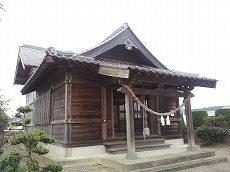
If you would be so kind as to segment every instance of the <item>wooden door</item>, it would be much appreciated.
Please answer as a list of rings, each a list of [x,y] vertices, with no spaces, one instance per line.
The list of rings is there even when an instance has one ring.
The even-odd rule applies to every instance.
[[[125,95],[116,91],[114,91],[113,95],[113,99],[114,105],[113,103],[114,113],[114,129],[115,137],[124,136],[126,136],[126,121],[125,102]],[[153,118],[156,116],[152,117],[147,113],[143,112],[142,108],[135,102],[133,102],[133,106],[134,124],[135,135],[138,136],[139,134],[139,136],[143,135],[143,126],[152,128],[151,133],[155,134],[156,126],[155,121],[156,123],[156,119]],[[148,96],[138,95],[138,98],[144,103],[148,106],[149,102],[149,98]],[[144,115],[145,119],[143,121],[143,117]],[[153,127],[151,126],[152,124],[153,126]]]

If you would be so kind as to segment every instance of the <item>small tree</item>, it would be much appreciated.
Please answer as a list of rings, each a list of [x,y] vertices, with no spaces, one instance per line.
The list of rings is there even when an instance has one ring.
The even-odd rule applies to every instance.
[[[31,119],[25,117],[25,114],[32,111],[32,110],[31,106],[26,106],[22,107],[19,107],[17,110],[18,113],[15,115],[22,120],[16,123],[22,126],[25,130],[25,132],[21,134],[17,134],[14,136],[10,137],[9,142],[9,143],[13,145],[22,144],[24,145],[26,149],[28,154],[26,155],[27,159],[27,163],[26,164],[29,172],[32,171],[38,171],[40,168],[39,163],[36,159],[32,158],[32,152],[41,155],[47,154],[50,151],[40,145],[39,146],[39,142],[46,143],[50,143],[54,142],[54,139],[46,134],[44,131],[38,130],[28,131],[27,129],[27,125],[31,123]],[[52,167],[57,167],[52,171],[52,169],[49,171],[55,172],[57,172],[62,170],[62,166],[54,164],[52,164]]]
[[[3,152],[3,151],[2,147],[4,143],[4,139],[3,138],[4,134],[4,130],[7,128],[8,124],[8,117],[6,113],[6,112],[8,109],[8,104],[9,100],[6,100],[4,96],[2,95],[0,95],[0,156]]]

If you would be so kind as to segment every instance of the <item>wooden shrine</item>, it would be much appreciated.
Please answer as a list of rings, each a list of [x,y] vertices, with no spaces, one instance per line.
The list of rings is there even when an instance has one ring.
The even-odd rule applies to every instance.
[[[76,54],[69,52],[59,51],[54,48],[44,48],[24,45],[19,48],[19,53],[14,82],[16,84],[24,85],[21,91],[23,95],[27,95],[27,103],[32,105],[34,110],[31,115],[34,127],[37,129],[41,129],[56,139],[55,144],[65,148],[109,144],[123,138],[128,140],[128,152],[135,152],[135,138],[146,138],[169,139],[182,138],[181,130],[180,111],[164,117],[150,114],[146,111],[136,102],[128,91],[124,87],[122,92],[117,90],[123,85],[127,85],[131,88],[142,104],[152,110],[160,113],[169,112],[175,109],[179,106],[179,98],[186,98],[196,86],[212,88],[216,87],[216,80],[192,74],[172,71],[163,65],[142,43],[136,36],[127,24],[125,24],[95,47],[89,50]],[[195,144],[193,137],[193,130],[191,116],[191,105],[189,99],[186,105],[189,144],[192,148]],[[166,123],[168,119],[170,120],[170,126]]]

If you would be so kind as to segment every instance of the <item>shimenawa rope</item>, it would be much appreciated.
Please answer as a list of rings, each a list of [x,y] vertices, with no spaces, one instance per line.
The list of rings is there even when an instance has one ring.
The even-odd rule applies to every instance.
[[[187,98],[183,100],[183,102],[180,106],[173,110],[169,112],[162,113],[156,112],[150,109],[143,104],[135,94],[131,88],[127,85],[121,85],[127,89],[133,98],[135,102],[136,101],[145,111],[147,111],[151,114],[161,116],[168,116],[168,115],[176,113],[181,107],[185,106],[185,105],[189,99],[192,95],[191,92],[187,97]]]

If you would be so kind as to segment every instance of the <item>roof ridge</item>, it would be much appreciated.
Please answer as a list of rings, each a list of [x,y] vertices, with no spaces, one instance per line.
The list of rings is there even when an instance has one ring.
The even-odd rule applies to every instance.
[[[106,41],[111,39],[111,38],[116,36],[128,28],[130,28],[129,24],[125,22],[124,24],[123,22],[123,25],[111,34],[105,39],[103,41],[102,40],[100,44],[104,44],[106,42],[108,42]]]
[[[46,50],[48,48],[41,47],[30,45],[22,44],[24,45],[20,46],[21,47],[31,48],[41,50]]]
[[[115,31],[111,34],[98,44],[88,49],[82,51],[77,54],[81,54],[80,55],[85,53],[104,44],[109,41],[115,37],[120,34],[128,28],[130,28],[129,24],[125,22],[124,24]]]

